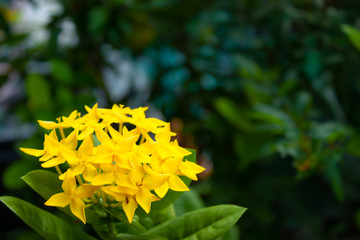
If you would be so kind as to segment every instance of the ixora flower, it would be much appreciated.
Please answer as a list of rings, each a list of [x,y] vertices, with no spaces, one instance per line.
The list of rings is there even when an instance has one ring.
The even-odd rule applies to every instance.
[[[186,159],[192,153],[179,146],[176,140],[172,141],[171,137],[176,135],[171,131],[169,123],[153,118],[146,118],[145,114],[146,108],[142,107],[135,109],[131,109],[122,105],[115,105],[110,109],[100,109],[96,104],[91,108],[85,107],[87,113],[81,116],[77,111],[72,112],[69,116],[58,118],[57,122],[45,121],[39,121],[40,126],[51,131],[45,135],[43,149],[19,148],[25,153],[39,158],[44,168],[50,168],[55,167],[62,182],[63,191],[52,196],[46,201],[44,205],[62,207],[69,205],[71,212],[84,223],[86,224],[85,207],[100,203],[104,206],[117,206],[123,209],[129,222],[132,222],[136,210],[139,206],[147,213],[151,212],[151,202],[161,200],[170,189],[174,191],[189,191],[188,187],[179,176],[185,176],[193,180],[197,180],[196,174],[203,172],[204,168]]]

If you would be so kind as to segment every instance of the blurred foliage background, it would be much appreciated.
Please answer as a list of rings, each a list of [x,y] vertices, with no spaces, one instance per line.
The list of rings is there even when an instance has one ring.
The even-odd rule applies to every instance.
[[[201,177],[202,181],[192,186],[202,198],[189,198],[189,208],[201,207],[204,201],[206,205],[233,203],[249,208],[246,214],[224,239],[295,239],[343,239],[360,239],[360,115],[358,109],[360,98],[360,31],[360,1],[351,0],[118,0],[2,0],[0,4],[0,133],[1,195],[16,195],[42,206],[43,202],[19,178],[29,171],[41,167],[36,160],[19,153],[18,147],[41,147],[44,132],[36,124],[37,119],[52,120],[75,109],[82,111],[85,104],[91,106],[97,101],[101,107],[108,107],[117,102],[133,107],[150,106],[149,114],[170,121],[182,146],[198,149],[198,162],[208,169]],[[36,235],[2,205],[1,234],[3,239],[35,239]]]

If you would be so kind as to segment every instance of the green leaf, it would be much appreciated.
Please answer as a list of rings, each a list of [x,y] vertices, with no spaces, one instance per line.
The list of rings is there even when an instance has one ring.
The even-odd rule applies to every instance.
[[[241,55],[236,55],[235,58],[237,63],[239,67],[239,72],[241,77],[245,78],[254,79],[263,79],[267,77],[265,76],[258,64],[249,58],[245,57]]]
[[[53,195],[60,192],[63,192],[61,185],[62,182],[58,179],[58,175],[52,172],[44,170],[35,170],[28,173],[21,178],[31,187],[31,188],[45,199],[47,200],[48,199]]]
[[[320,56],[321,56],[319,52],[313,49],[310,49],[305,51],[305,57],[302,69],[303,67],[304,72],[309,79],[317,80],[316,76],[319,74],[323,66],[322,67],[322,62],[323,62]]]
[[[315,139],[325,140],[329,143],[333,143],[333,142],[341,140],[348,136],[351,133],[349,128],[345,125],[337,122],[332,122],[318,123],[314,122],[311,127],[311,134],[310,136]]]
[[[209,240],[216,239],[220,237],[233,226],[247,209],[233,205],[219,205],[213,207],[205,208],[187,213],[164,223],[148,231],[145,235],[159,235],[174,240],[180,239],[193,240]]]
[[[174,202],[174,206],[176,214],[177,215],[179,216],[188,212],[206,207],[204,203],[195,189],[191,189],[191,191],[185,192]]]
[[[341,30],[345,33],[355,47],[360,51],[360,31],[357,29],[349,25],[344,24],[344,25],[341,26]]]
[[[339,201],[343,201],[344,199],[344,194],[342,180],[340,173],[340,170],[338,166],[338,162],[340,161],[341,156],[337,155],[333,155],[329,157],[328,162],[324,169],[324,172],[326,176],[329,180],[333,189],[334,192]]]
[[[118,239],[125,240],[166,240],[167,238],[156,236],[139,236],[128,234],[117,234]]]
[[[234,149],[239,159],[238,161],[238,165],[241,169],[245,168],[249,165],[257,160],[261,159],[265,157],[269,156],[277,151],[275,143],[270,141],[268,135],[261,133],[252,133],[250,134],[234,134],[233,141]]]
[[[216,98],[214,102],[214,106],[216,109],[221,115],[224,118],[233,125],[241,130],[245,132],[249,132],[252,128],[251,124],[250,123],[246,118],[247,114],[244,113],[246,112],[241,112],[240,108],[234,102],[227,98]]]
[[[352,135],[347,144],[346,148],[349,153],[357,157],[360,157],[360,147],[359,149],[360,143],[360,135],[359,133],[355,133],[357,134]]]
[[[230,229],[230,230],[226,232],[223,236],[218,239],[219,240],[236,240],[240,239],[240,230],[238,226],[237,225],[233,225]]]
[[[119,228],[119,224],[124,225],[123,221],[122,223],[118,223],[116,227],[116,231],[121,233],[119,233],[117,234],[110,231],[107,230],[109,229],[101,229],[101,227],[99,227],[99,225],[92,226],[95,228],[94,229],[101,238],[101,239],[112,240],[165,240],[167,239],[159,236],[141,236],[137,234],[122,233],[125,232],[126,232],[126,226],[125,229],[122,227]]]
[[[34,111],[35,117],[38,119],[51,119],[52,115],[50,111],[52,107],[51,89],[49,84],[45,78],[40,75],[36,74],[29,74],[25,80],[26,86],[26,91],[29,102],[29,108]]]
[[[278,133],[285,133],[286,137],[291,138],[297,138],[299,133],[296,125],[290,114],[277,107],[265,104],[257,104],[254,108],[255,111],[252,114],[253,119],[262,121],[264,124],[258,124],[257,130],[259,130],[277,134]]]
[[[55,173],[45,170],[35,170],[28,173],[21,178],[36,192],[46,200],[47,200],[53,195],[57,193],[63,192],[62,188],[61,187],[62,182],[58,179],[58,175]],[[72,217],[74,217],[69,208],[70,207],[67,207],[63,208],[59,208],[59,209],[67,214]],[[86,222],[90,222],[88,218]],[[88,209],[85,210],[88,211]]]
[[[62,60],[58,59],[52,59],[51,62],[52,66],[51,73],[54,79],[58,81],[58,82],[67,83],[71,83],[73,78],[73,72],[70,65],[66,62]]]
[[[88,27],[89,31],[95,36],[94,37],[99,37],[94,35],[97,35],[104,29],[104,27],[108,21],[109,17],[109,11],[107,8],[103,7],[96,7],[92,8],[88,15],[89,23]]]
[[[1,196],[0,200],[27,224],[42,236],[46,239],[51,240],[56,240],[60,239],[69,240],[76,240],[80,239],[85,240],[94,240],[94,238],[77,228],[67,223],[54,215],[47,212],[27,202],[17,198],[8,196]]]

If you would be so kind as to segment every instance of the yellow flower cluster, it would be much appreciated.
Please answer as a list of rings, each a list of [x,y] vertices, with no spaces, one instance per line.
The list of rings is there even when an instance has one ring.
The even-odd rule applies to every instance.
[[[196,175],[205,169],[185,158],[192,153],[179,146],[176,140],[171,142],[171,136],[175,135],[170,129],[170,124],[154,118],[146,118],[145,114],[146,108],[142,107],[134,109],[115,104],[111,109],[98,109],[97,104],[92,108],[85,106],[87,113],[82,116],[76,111],[72,112],[68,117],[57,118],[58,122],[44,121],[38,121],[42,127],[52,131],[46,135],[42,150],[26,148],[20,149],[27,154],[38,157],[42,167],[47,168],[55,167],[59,174],[59,179],[63,181],[62,186],[63,192],[53,195],[45,204],[49,206],[64,207],[70,205],[71,212],[86,224],[85,209],[85,202],[100,202],[104,205],[116,205],[122,207],[131,224],[136,208],[140,205],[149,214],[152,202],[159,200],[165,196],[169,189],[176,191],[186,191],[190,190],[178,176],[185,176],[193,180],[198,180]],[[61,173],[60,164],[62,169],[67,169],[65,173]]]

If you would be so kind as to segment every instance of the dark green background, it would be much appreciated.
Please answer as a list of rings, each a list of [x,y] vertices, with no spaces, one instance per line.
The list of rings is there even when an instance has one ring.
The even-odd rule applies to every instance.
[[[92,106],[96,101],[103,107],[109,107],[114,103],[120,103],[134,107],[150,105],[150,109],[162,112],[166,121],[171,121],[179,133],[182,146],[197,148],[200,162],[209,169],[193,187],[198,191],[208,206],[223,203],[233,203],[249,208],[238,223],[233,239],[238,239],[238,232],[243,240],[262,239],[328,239],[360,239],[360,136],[359,132],[360,118],[359,110],[360,94],[360,37],[353,31],[344,31],[346,25],[360,27],[360,2],[353,0],[231,0],[58,0],[64,11],[52,17],[46,27],[50,38],[43,43],[34,45],[25,44],[29,35],[16,33],[13,26],[16,22],[10,15],[11,0],[0,3],[0,62],[8,64],[9,70],[0,75],[0,87],[5,86],[14,71],[18,77],[18,96],[0,103],[0,123],[2,136],[0,145],[2,176],[1,194],[15,195],[42,205],[41,201],[19,178],[30,170],[40,168],[36,159],[19,154],[18,147],[41,147],[44,132],[36,126],[36,119],[52,120],[75,109],[82,111],[85,104]],[[104,69],[113,69],[122,64],[140,65],[146,75],[145,82],[138,81],[137,68],[132,69],[135,75],[130,80],[130,86],[120,98],[111,97],[104,80]],[[29,230],[2,205],[1,235],[9,239],[29,239]],[[60,25],[65,18],[76,25],[78,44],[66,47],[59,45]],[[104,52],[109,51],[118,56],[119,49],[123,57],[112,63]],[[47,66],[47,72],[31,65],[34,61],[39,66]],[[18,126],[29,126],[20,131]]]

